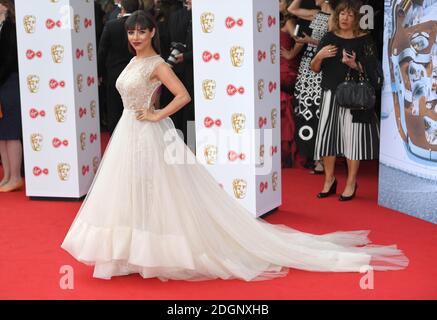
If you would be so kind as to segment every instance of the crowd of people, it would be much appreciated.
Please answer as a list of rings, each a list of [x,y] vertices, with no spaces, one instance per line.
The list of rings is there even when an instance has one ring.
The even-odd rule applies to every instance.
[[[334,176],[335,159],[339,156],[346,156],[348,168],[348,179],[340,200],[349,200],[354,197],[357,186],[356,179],[360,160],[374,159],[378,157],[379,130],[376,112],[352,112],[337,105],[335,101],[335,89],[341,83],[350,68],[355,73],[366,71],[371,74],[379,55],[370,32],[359,29],[360,8],[363,3],[358,0],[279,0],[280,20],[280,33],[281,127],[282,167],[303,166],[311,169],[311,174],[325,174],[325,179],[319,199],[335,193],[337,182]],[[116,80],[134,56],[128,48],[128,39],[125,29],[125,21],[137,10],[144,10],[155,19],[158,26],[161,58],[169,62],[173,47],[178,46],[179,52],[171,63],[175,73],[187,89],[191,97],[194,97],[191,0],[95,0],[95,20],[98,51],[99,96],[101,125],[112,134],[123,112],[123,103],[116,87]],[[17,190],[24,185],[21,177],[22,155],[20,108],[14,2],[10,0],[0,0],[1,49],[0,82],[0,154],[4,173],[0,185],[0,192]],[[186,143],[189,129],[187,123],[194,120],[194,99],[190,103],[172,116],[175,126],[183,135]],[[160,94],[159,105],[165,107],[174,97],[164,86]]]

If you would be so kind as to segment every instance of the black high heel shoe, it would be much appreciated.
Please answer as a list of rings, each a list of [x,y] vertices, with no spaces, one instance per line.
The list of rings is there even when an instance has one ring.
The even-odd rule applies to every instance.
[[[337,181],[334,177],[334,180],[328,192],[321,192],[317,194],[317,197],[320,198],[325,198],[336,193],[337,185]]]
[[[341,201],[349,201],[353,199],[355,197],[357,188],[359,187],[357,186],[359,185],[355,184],[355,188],[353,194],[350,196],[346,196],[340,195],[338,200]]]

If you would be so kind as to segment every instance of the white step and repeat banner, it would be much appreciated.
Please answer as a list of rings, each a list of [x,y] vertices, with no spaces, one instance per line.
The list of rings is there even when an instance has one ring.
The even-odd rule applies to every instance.
[[[437,223],[437,0],[410,1],[400,0],[385,0],[384,66],[385,82],[382,97],[380,171],[379,194],[379,204],[394,209]]]
[[[279,10],[278,1],[252,0],[193,0],[193,20],[195,92],[196,140],[197,157],[207,168],[225,190],[255,216],[260,216],[281,205],[280,107],[279,38]]]
[[[90,186],[100,161],[100,142],[95,32],[94,19],[94,3],[90,0],[15,0],[16,12],[23,132],[24,157],[26,177],[26,194],[31,197],[57,197],[78,198],[86,194]]]

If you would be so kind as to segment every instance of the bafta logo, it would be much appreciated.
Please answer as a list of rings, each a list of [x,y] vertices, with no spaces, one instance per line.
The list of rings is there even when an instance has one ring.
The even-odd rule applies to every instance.
[[[28,75],[27,78],[27,82],[28,88],[31,93],[37,93],[39,89],[39,85],[40,79],[37,75]]]
[[[277,190],[278,180],[278,171],[277,173],[276,171],[272,173],[272,187],[273,191],[276,191]]]
[[[95,156],[97,157],[94,157],[92,161],[93,165],[93,170],[94,174],[96,174],[99,166],[99,157]]]
[[[78,74],[76,79],[77,87],[79,92],[82,92],[83,88],[83,76],[82,74]]]
[[[204,154],[207,164],[212,165],[213,165],[216,163],[217,159],[217,147],[212,145],[207,145],[204,150]]]
[[[277,122],[278,112],[276,108],[273,108],[271,111],[271,118],[272,128],[276,128]]]
[[[265,148],[263,143],[261,146],[260,144],[259,153],[259,166],[263,166],[264,164],[264,158]]]
[[[54,109],[55,109],[55,115],[56,121],[60,123],[64,123],[66,120],[67,107],[64,105],[56,105]]]
[[[82,132],[80,135],[80,142],[81,150],[84,151],[86,147],[86,133]]]
[[[92,43],[88,43],[87,48],[88,57],[89,61],[93,61],[94,48],[93,47]]]
[[[90,104],[91,116],[93,118],[97,117],[96,116],[97,110],[97,104],[95,100],[92,100]]]
[[[40,152],[42,149],[43,136],[41,134],[37,133],[33,134],[31,134],[30,138],[31,142],[31,146],[33,150],[33,151]]]
[[[59,163],[57,167],[58,175],[60,180],[62,181],[66,181],[69,179],[70,165],[66,163]]]
[[[276,55],[277,51],[276,44],[272,44],[270,48],[270,53],[271,63],[274,64],[276,63]]]
[[[54,63],[58,63],[56,64],[62,63],[64,56],[64,47],[61,45],[53,45],[51,48],[51,52],[52,58]]]
[[[73,21],[74,23],[74,29],[76,33],[79,33],[80,31],[80,16],[76,14],[74,17]]]
[[[244,53],[245,51],[243,47],[239,46],[232,46],[230,50],[231,62],[234,67],[240,67],[243,65],[244,61]]]
[[[237,199],[241,199],[245,198],[247,190],[247,183],[245,180],[241,179],[234,179],[233,182],[233,190],[234,194]]]
[[[258,12],[256,16],[257,26],[257,28],[258,32],[262,32],[263,30],[263,18],[264,20],[263,14],[262,12]]]
[[[265,83],[263,79],[259,79],[258,82],[257,86],[258,90],[258,97],[261,101],[264,97]]]
[[[209,12],[206,12],[202,14],[200,18],[201,20],[202,31],[205,33],[210,33],[213,31],[214,27],[214,23],[215,17],[213,13]]]
[[[213,100],[215,97],[216,82],[213,80],[204,80],[202,83],[203,93],[206,100]]]
[[[232,124],[232,126],[235,132],[238,133],[238,134],[243,132],[245,128],[246,118],[246,116],[242,113],[234,113],[231,118]]]
[[[23,23],[26,34],[27,33],[31,34],[35,32],[36,26],[36,17],[32,15],[25,15],[23,19]]]

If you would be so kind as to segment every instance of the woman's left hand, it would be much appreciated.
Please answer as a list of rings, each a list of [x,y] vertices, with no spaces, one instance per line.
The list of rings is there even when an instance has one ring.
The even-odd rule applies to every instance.
[[[353,69],[358,69],[358,65],[356,61],[356,54],[353,50],[351,55],[344,49],[343,50],[343,55],[342,62],[348,66]]]
[[[160,120],[157,112],[152,108],[146,108],[139,110],[137,113],[137,120],[141,121],[145,121],[156,122]]]

